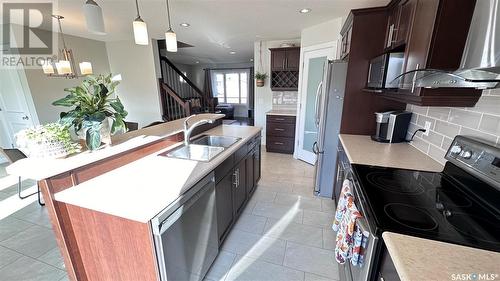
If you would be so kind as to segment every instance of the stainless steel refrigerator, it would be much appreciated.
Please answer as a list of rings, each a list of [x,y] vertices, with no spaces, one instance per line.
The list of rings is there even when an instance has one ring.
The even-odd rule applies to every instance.
[[[315,123],[318,128],[318,137],[313,146],[313,152],[317,155],[314,187],[315,194],[324,197],[333,198],[336,167],[337,161],[337,149],[339,141],[339,136],[341,122],[347,71],[347,63],[343,61],[328,61],[325,65],[322,84],[318,89],[316,98],[315,115]]]

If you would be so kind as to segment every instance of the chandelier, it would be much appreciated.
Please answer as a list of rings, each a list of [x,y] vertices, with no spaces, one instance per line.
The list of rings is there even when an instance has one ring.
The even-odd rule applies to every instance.
[[[90,62],[83,62],[79,63],[80,75],[77,74],[72,50],[67,48],[65,41],[64,35],[62,29],[61,21],[65,17],[58,15],[51,16],[58,21],[59,32],[61,36],[63,47],[60,51],[60,55],[57,61],[49,61],[48,59],[42,67],[44,74],[50,77],[60,77],[72,79],[92,74],[92,66]]]

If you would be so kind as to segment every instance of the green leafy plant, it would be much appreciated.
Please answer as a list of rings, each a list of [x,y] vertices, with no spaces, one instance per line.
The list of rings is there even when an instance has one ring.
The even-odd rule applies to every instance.
[[[111,73],[110,75],[87,76],[80,86],[65,89],[69,94],[65,97],[51,103],[56,106],[73,107],[70,111],[60,113],[60,123],[67,126],[73,126],[76,132],[83,130],[85,137],[87,147],[92,150],[97,149],[101,143],[101,136],[100,131],[107,118],[112,118],[111,135],[121,130],[126,131],[126,127],[124,119],[128,114],[123,105],[118,97],[114,97],[116,87],[120,81],[113,81]]]
[[[256,72],[254,76],[255,79],[258,80],[264,80],[269,76],[267,75],[269,74],[265,73]]]
[[[67,155],[80,152],[81,148],[80,144],[73,142],[68,127],[58,123],[50,123],[22,130],[16,134],[16,142],[19,147],[30,149],[30,145],[35,145],[43,147],[48,147],[53,144],[61,148],[64,151],[57,151],[56,153]]]

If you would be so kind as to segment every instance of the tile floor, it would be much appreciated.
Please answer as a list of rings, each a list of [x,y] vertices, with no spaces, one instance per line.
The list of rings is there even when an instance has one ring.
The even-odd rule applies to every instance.
[[[333,219],[334,204],[332,200],[315,197],[312,192],[313,167],[286,155],[262,152],[262,177],[258,187],[224,244],[220,253],[206,277],[206,281],[232,280],[255,281],[277,281],[284,280],[319,281],[338,280],[337,266],[334,260],[334,234],[329,227]],[[0,221],[0,280],[5,281],[36,280],[45,280],[50,281],[67,280],[63,262],[57,247],[46,210],[34,203]]]

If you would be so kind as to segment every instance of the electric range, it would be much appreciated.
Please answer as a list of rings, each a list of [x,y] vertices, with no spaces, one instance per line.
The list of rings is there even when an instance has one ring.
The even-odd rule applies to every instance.
[[[359,202],[364,206],[366,219],[378,238],[383,231],[389,231],[478,248],[500,252],[500,149],[485,144],[469,138],[459,136],[455,139],[446,156],[448,160],[443,171],[438,173],[352,164],[352,170],[358,183]]]

